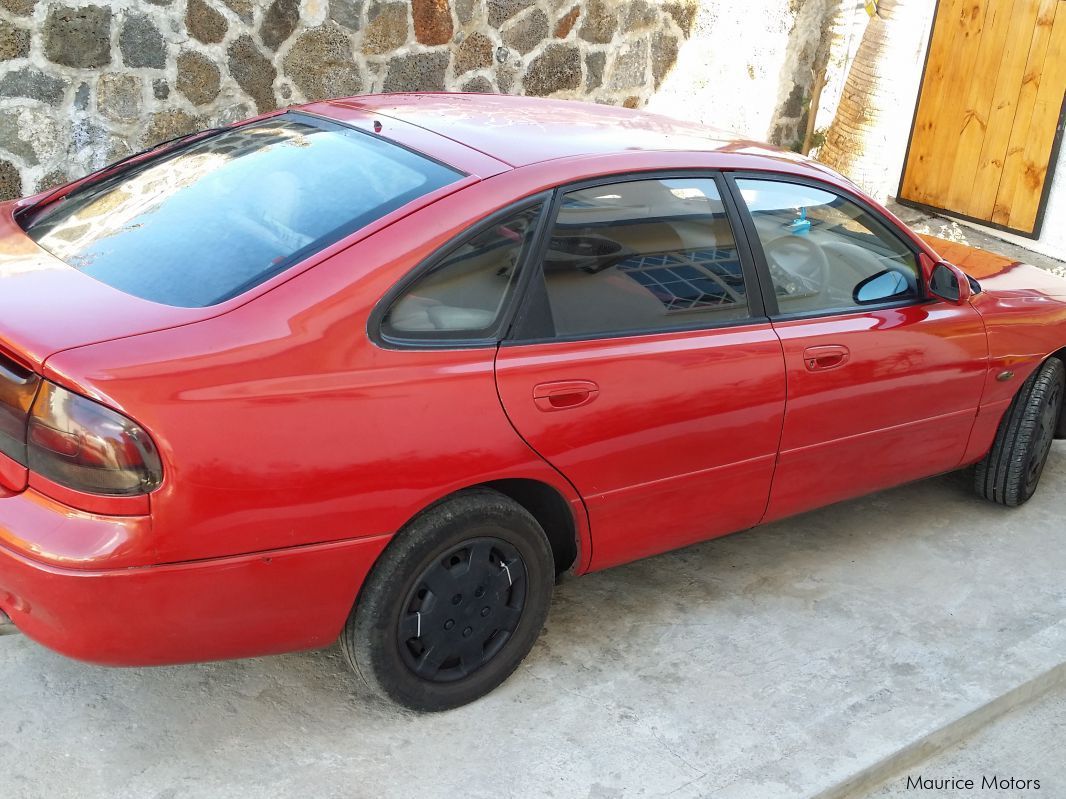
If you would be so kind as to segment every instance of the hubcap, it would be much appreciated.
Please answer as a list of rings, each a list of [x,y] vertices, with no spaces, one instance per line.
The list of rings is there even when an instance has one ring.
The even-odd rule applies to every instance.
[[[1062,382],[1056,382],[1051,388],[1045,402],[1038,419],[1038,428],[1035,432],[1033,444],[1026,470],[1026,489],[1030,494],[1039,479],[1053,442],[1063,399],[1063,386]]]
[[[497,538],[481,537],[461,543],[430,564],[418,577],[404,604],[398,621],[397,634],[401,656],[407,666],[421,678],[434,682],[451,682],[468,676],[496,656],[517,628],[526,599],[526,569],[520,554],[513,546]]]

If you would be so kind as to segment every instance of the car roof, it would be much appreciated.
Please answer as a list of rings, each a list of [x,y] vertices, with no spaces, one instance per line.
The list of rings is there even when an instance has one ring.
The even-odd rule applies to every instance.
[[[807,158],[721,130],[641,111],[576,101],[504,95],[459,93],[405,93],[358,96],[315,104],[314,112],[343,121],[352,110],[390,118],[425,129],[516,168],[555,159],[610,154],[636,150],[653,152],[694,151],[736,155],[741,153],[789,161],[801,171],[808,165],[812,173],[824,174],[826,170]]]

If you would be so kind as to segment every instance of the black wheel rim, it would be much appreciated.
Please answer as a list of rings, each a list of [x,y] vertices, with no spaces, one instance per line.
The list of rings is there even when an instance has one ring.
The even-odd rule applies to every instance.
[[[1029,461],[1026,470],[1026,492],[1031,494],[1039,480],[1053,442],[1058,423],[1063,397],[1063,382],[1059,380],[1054,382],[1049,390],[1037,421],[1038,427],[1035,433]]]
[[[490,536],[471,539],[451,548],[429,565],[417,578],[402,607],[397,626],[397,636],[402,660],[417,676],[432,682],[451,682],[467,677],[498,655],[518,626],[526,600],[526,566],[517,549],[505,541]]]

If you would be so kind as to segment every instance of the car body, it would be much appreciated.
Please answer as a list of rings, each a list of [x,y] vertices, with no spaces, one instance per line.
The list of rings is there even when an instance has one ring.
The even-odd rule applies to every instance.
[[[133,419],[154,442],[162,469],[159,484],[134,495],[99,496],[64,485],[0,453],[0,607],[26,635],[66,655],[108,665],[152,665],[269,654],[330,645],[344,627],[364,580],[396,534],[428,508],[470,487],[490,487],[530,511],[548,537],[557,571],[584,574],[977,462],[991,449],[1001,420],[1026,380],[1066,345],[1066,281],[1030,266],[918,236],[847,180],[800,156],[651,114],[567,102],[478,95],[413,94],[358,97],[290,109],[243,124],[327,120],[448,167],[447,180],[314,249],[248,288],[213,303],[170,304],[136,296],[64,263],[28,236],[21,216],[89,189],[81,184],[0,206],[0,349],[10,374],[34,375]],[[494,313],[455,307],[411,289],[478,230],[495,237],[486,252],[525,236]],[[850,257],[852,232],[889,244],[874,253],[904,294],[850,307],[824,279]],[[632,303],[620,316],[668,320],[628,331],[582,282],[601,278]],[[699,271],[702,289],[677,288],[670,265],[647,266],[648,256],[669,252]],[[177,143],[85,180],[122,179],[193,144]],[[595,252],[619,218],[618,203],[630,214],[618,255]],[[546,321],[542,280],[576,287]],[[955,295],[938,298],[929,285],[943,259],[943,269]],[[841,223],[808,218],[808,206],[849,213]],[[579,234],[549,232],[561,211]],[[487,324],[464,332],[461,320],[472,315]],[[810,241],[825,253],[811,272]],[[895,254],[909,265],[894,277]],[[524,228],[506,222],[524,212]]]

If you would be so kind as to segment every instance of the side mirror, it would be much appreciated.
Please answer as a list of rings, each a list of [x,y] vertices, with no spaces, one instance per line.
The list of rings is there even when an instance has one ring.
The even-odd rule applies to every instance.
[[[902,297],[910,294],[910,287],[905,277],[899,272],[889,269],[875,274],[861,281],[855,288],[853,292],[853,300],[859,305],[887,301],[897,297]]]
[[[968,302],[972,293],[969,280],[965,274],[956,267],[945,262],[940,262],[934,266],[929,276],[928,287],[930,293],[939,298],[957,305],[962,305]]]

